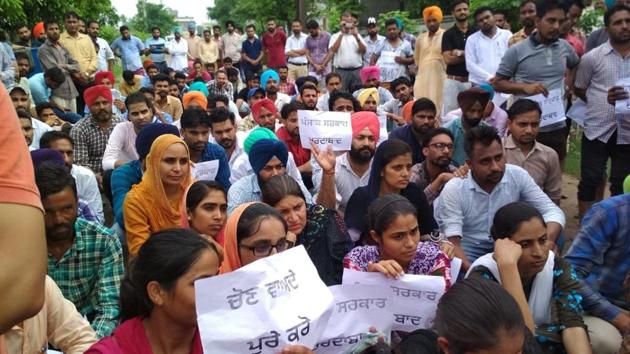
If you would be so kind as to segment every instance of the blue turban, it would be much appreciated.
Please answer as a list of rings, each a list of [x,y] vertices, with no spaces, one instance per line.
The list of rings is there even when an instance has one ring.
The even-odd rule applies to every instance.
[[[189,87],[189,91],[197,91],[202,92],[207,98],[209,94],[209,92],[207,86],[202,82],[193,82]]]
[[[61,166],[65,166],[64,158],[62,154],[56,150],[48,148],[36,149],[38,150],[31,151],[31,156],[34,167],[38,166],[44,162],[51,162],[57,165]]]
[[[262,73],[260,80],[261,82],[261,87],[266,90],[267,82],[269,78],[273,78],[278,84],[280,80],[279,75],[276,71],[272,69],[269,69]]]
[[[179,136],[179,130],[174,126],[169,124],[157,123],[152,123],[143,127],[138,134],[136,138],[135,144],[136,150],[139,156],[139,160],[145,159],[149,152],[153,143],[159,136],[167,134],[171,134]]]
[[[478,85],[479,88],[489,93],[490,97],[490,100],[492,100],[494,96],[495,92],[493,88],[490,84],[486,83],[481,83],[483,84]]]
[[[279,140],[265,139],[261,139],[252,145],[248,155],[250,163],[255,174],[258,175],[259,173],[264,167],[273,157],[277,157],[286,168],[288,157],[288,150],[285,144]]]

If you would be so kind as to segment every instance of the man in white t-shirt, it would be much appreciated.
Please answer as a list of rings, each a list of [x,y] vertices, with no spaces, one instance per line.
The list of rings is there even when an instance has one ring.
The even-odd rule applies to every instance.
[[[353,92],[362,85],[359,72],[363,65],[363,55],[367,49],[365,43],[359,34],[357,28],[357,17],[348,12],[344,12],[341,17],[341,31],[332,35],[329,44],[329,49],[334,54],[333,63],[334,71],[340,74],[342,81],[343,89],[349,92]]]
[[[480,7],[475,12],[474,16],[479,30],[468,37],[465,48],[465,55],[466,67],[469,73],[469,81],[476,85],[487,83],[494,77],[503,56],[508,48],[508,41],[512,35],[511,32],[497,27],[493,12],[490,7]]]

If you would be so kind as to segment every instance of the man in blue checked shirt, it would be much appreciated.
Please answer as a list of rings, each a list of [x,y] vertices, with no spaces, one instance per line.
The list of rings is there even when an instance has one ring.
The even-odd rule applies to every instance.
[[[582,226],[565,258],[571,263],[582,282],[583,306],[588,315],[583,319],[587,326],[594,354],[616,353],[622,343],[622,335],[630,331],[629,296],[628,280],[630,268],[630,192],[618,196],[612,197],[594,205],[586,214],[582,221]]]

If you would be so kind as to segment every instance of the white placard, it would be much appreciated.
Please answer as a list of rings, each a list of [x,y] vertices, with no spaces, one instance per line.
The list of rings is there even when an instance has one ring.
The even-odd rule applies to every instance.
[[[540,124],[540,127],[548,126],[554,123],[560,122],[565,120],[565,109],[561,89],[554,89],[554,90],[549,91],[547,98],[542,94],[526,97],[528,99],[536,101],[540,105],[542,112]]]
[[[321,148],[325,149],[330,143],[334,151],[346,151],[350,150],[352,141],[352,130],[350,113],[342,112],[327,112],[298,110],[299,131],[302,148],[311,149],[311,141]]]
[[[392,295],[394,314],[394,330],[409,332],[419,329],[430,328],[433,323],[438,302],[444,293],[446,283],[443,277],[424,275],[406,274],[399,279],[389,279],[380,273],[360,272],[349,269],[344,269],[343,274],[343,284],[387,285],[392,291]]]
[[[334,297],[333,313],[321,340],[317,345],[314,351],[319,354],[325,354],[346,353],[366,336],[371,326],[379,332],[385,335],[385,340],[389,343],[389,335],[393,326],[392,293],[390,288],[385,286],[351,284],[349,285],[338,285],[329,287]]]
[[[463,264],[462,259],[455,257],[451,260],[450,266],[451,278],[452,285],[456,282],[458,277],[461,270],[462,262]]]
[[[566,115],[580,126],[584,128],[584,123],[586,116],[587,111],[587,107],[586,102],[578,98],[571,106],[568,111]]]
[[[400,64],[396,63],[395,59],[398,55],[392,51],[382,51],[377,62],[377,66],[379,67],[381,74],[381,82],[388,82],[393,81],[397,77],[400,70]]]
[[[312,349],[319,342],[332,312],[333,296],[331,292],[320,279],[315,267],[302,245],[278,254],[264,258],[230,273],[196,281],[195,290],[197,317],[204,353],[244,353],[273,354],[281,352],[283,347],[290,344],[301,344]]]
[[[214,181],[218,172],[219,166],[219,159],[203,162],[195,163],[192,169],[192,177],[197,180],[202,180],[206,181],[210,180]]]
[[[394,318],[394,324],[393,329],[409,332],[419,329],[423,329],[430,328],[433,322],[438,303],[445,290],[445,281],[444,277],[434,276],[418,275],[406,274],[399,279],[390,279],[379,273],[361,272],[348,269],[344,269],[343,278],[343,284],[358,284],[388,286],[392,291]]]
[[[378,116],[380,128],[379,129],[379,139],[377,143],[377,146],[388,139],[387,124],[387,116],[385,115],[380,115]]]
[[[630,114],[630,98],[622,100],[617,100],[615,103],[615,113],[620,114]],[[626,93],[630,94],[630,78],[621,78],[616,81],[615,86],[623,87]]]

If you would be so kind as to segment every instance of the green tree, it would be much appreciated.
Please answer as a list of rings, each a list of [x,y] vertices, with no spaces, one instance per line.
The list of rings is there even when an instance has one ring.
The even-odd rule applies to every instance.
[[[49,19],[63,20],[63,14],[68,11],[74,11],[82,17],[86,19],[97,19],[105,24],[114,24],[118,22],[119,18],[115,10],[112,6],[110,0],[100,0],[98,1],[86,0],[0,0],[0,17],[6,19],[8,27],[13,27],[20,23],[25,23],[30,26],[37,22]]]
[[[131,20],[129,24],[133,30],[147,33],[150,32],[150,28],[154,26],[160,27],[162,35],[170,34],[177,24],[175,20],[175,12],[171,9],[162,4],[158,4],[150,3],[146,0],[139,0],[137,4],[137,13]]]

